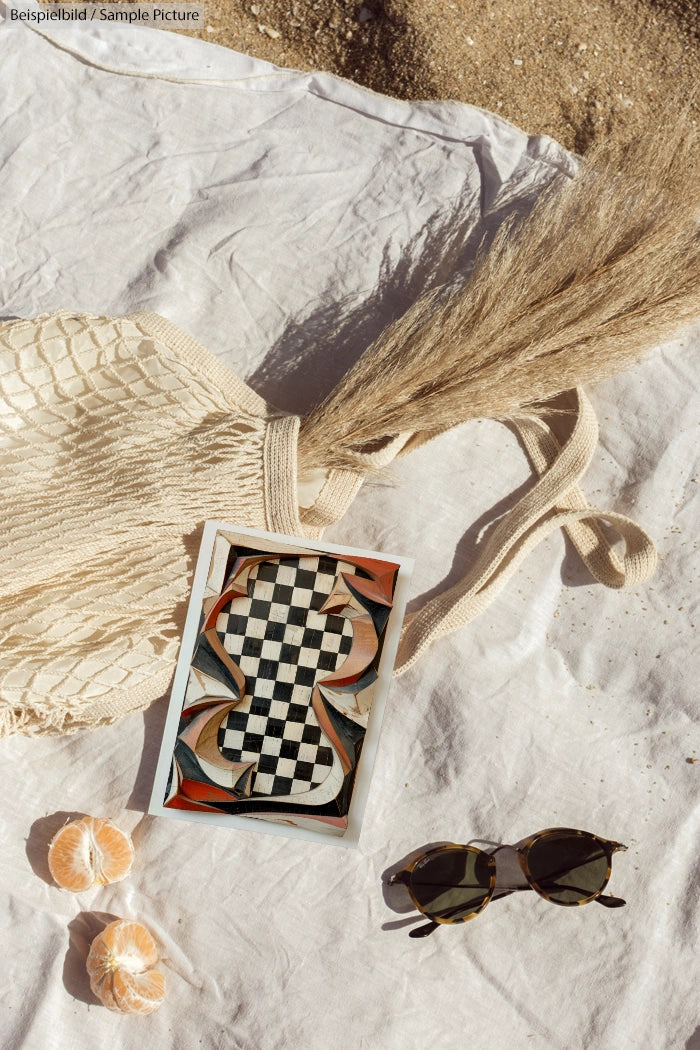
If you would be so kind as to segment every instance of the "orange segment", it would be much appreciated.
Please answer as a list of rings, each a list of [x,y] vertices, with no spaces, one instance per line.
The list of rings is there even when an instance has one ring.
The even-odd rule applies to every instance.
[[[114,999],[120,1012],[142,1014],[150,1013],[158,1009],[164,1000],[165,990],[165,977],[159,970],[152,970],[144,974],[133,974],[119,970],[114,973],[112,991]]]
[[[142,924],[129,920],[118,919],[111,923],[93,940],[86,964],[92,991],[108,1009],[123,1013],[144,1014],[153,1012],[162,1004],[165,992],[165,979],[162,972],[152,969],[158,960],[157,948],[148,930]]]
[[[51,874],[58,885],[74,892],[79,892],[96,886],[120,881],[129,873],[133,860],[133,846],[128,835],[105,818],[86,817],[66,825],[57,832],[49,846],[48,863]]]
[[[156,945],[149,931],[141,924],[133,920],[119,919],[107,925],[99,936],[100,943],[99,950],[103,953],[99,957],[111,970],[117,966],[133,973],[143,972],[153,967],[157,962],[159,957]]]

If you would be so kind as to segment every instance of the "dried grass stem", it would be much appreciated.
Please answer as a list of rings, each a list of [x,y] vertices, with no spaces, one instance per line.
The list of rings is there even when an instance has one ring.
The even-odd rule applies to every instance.
[[[655,346],[671,338],[700,315],[700,169],[697,152],[697,132],[687,111],[665,116],[663,123],[626,149],[602,145],[586,156],[575,179],[557,176],[519,227],[505,223],[488,251],[480,254],[468,282],[452,297],[429,293],[386,329],[365,352],[325,401],[302,421],[299,444],[301,466],[366,468],[356,455],[364,447],[405,432],[434,432],[474,417],[510,417],[573,386],[598,381],[630,366]]]

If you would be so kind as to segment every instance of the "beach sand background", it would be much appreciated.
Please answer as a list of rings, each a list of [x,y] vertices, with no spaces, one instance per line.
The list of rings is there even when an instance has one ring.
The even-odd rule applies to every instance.
[[[532,134],[547,133],[569,148],[583,153],[601,135],[627,141],[662,107],[669,96],[688,100],[700,82],[700,9],[697,0],[556,0],[369,0],[364,5],[346,0],[205,0],[206,26],[200,36],[287,67],[327,70],[383,93],[411,100],[457,99],[495,112]]]
[[[456,99],[497,113],[532,134],[547,133],[569,148],[582,153],[601,136],[627,141],[662,108],[671,95],[676,105],[690,98],[700,82],[700,10],[697,0],[385,0],[254,0],[205,0],[205,27],[191,35],[291,68],[331,72],[388,95],[411,100]],[[690,102],[699,120],[700,102]]]

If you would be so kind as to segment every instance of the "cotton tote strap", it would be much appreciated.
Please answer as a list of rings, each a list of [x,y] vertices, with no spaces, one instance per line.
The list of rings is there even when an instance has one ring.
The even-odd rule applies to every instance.
[[[303,534],[311,538],[319,538],[327,527],[339,520],[348,509],[362,486],[366,475],[357,471],[334,469],[330,471],[312,507],[302,511],[300,518]],[[387,467],[413,437],[409,432],[393,438],[375,452],[356,456],[358,463],[364,465],[367,473],[381,471]]]
[[[496,597],[527,555],[543,538],[563,526],[594,578],[608,587],[617,588],[641,583],[653,573],[657,558],[652,541],[640,527],[624,515],[599,510],[589,505],[577,484],[587,467],[596,447],[598,435],[597,421],[591,403],[580,388],[573,392],[574,401],[573,429],[562,446],[543,418],[530,418],[517,421],[515,426],[539,478],[533,487],[492,529],[477,560],[463,578],[406,619],[394,675],[400,675],[416,662],[431,642],[460,628],[480,614]],[[614,550],[601,529],[600,520],[611,524],[625,543],[625,553],[621,556]]]

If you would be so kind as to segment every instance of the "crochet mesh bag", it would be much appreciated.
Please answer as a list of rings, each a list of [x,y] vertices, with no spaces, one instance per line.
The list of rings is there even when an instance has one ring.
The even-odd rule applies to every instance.
[[[328,469],[310,507],[298,510],[297,466],[299,418],[277,413],[195,341],[160,316],[142,313],[116,319],[59,312],[54,315],[0,324],[0,461],[3,473],[0,510],[6,529],[0,581],[0,732],[65,732],[110,722],[157,699],[167,688],[173,674],[203,520],[214,517],[245,526],[314,538],[343,514],[362,482],[361,470]],[[471,620],[495,596],[532,546],[547,532],[564,525],[596,578],[613,587],[641,581],[654,569],[654,550],[645,534],[622,516],[608,514],[628,543],[623,560],[608,545],[577,485],[596,443],[595,416],[581,391],[575,394],[570,438],[561,446],[543,418],[520,422],[520,434],[540,480],[498,525],[468,575],[406,622],[398,669],[409,667],[431,641]],[[370,455],[356,457],[371,471],[382,467],[412,444],[406,433]]]
[[[63,313],[0,325],[3,484],[0,500],[2,519],[6,524],[0,620],[1,731],[60,731],[112,721],[129,710],[143,707],[165,691],[172,673],[198,541],[198,527],[207,516],[225,515],[247,526],[274,528],[265,507],[265,482],[285,445],[294,421],[273,417],[266,404],[208,353],[160,318],[142,316],[116,320]]]

